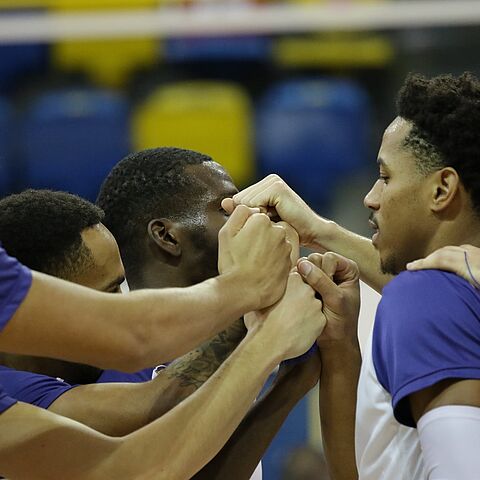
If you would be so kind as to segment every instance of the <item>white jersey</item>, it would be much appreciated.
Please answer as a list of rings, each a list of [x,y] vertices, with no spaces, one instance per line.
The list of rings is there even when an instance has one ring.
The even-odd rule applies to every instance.
[[[357,402],[355,438],[356,449],[356,459],[360,480],[422,480],[427,479],[424,470],[420,443],[416,429],[404,426],[394,418],[392,406],[392,397],[382,386],[377,378],[372,356],[372,334],[366,346],[359,380]]]
[[[262,480],[262,465],[263,464],[259,463],[250,480]]]

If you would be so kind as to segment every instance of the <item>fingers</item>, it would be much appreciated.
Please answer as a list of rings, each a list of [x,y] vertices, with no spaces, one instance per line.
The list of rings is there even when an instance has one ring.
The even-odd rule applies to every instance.
[[[321,269],[308,260],[304,259],[300,259],[297,265],[298,271],[304,280],[326,301],[337,293],[338,287],[328,275]]]
[[[224,210],[230,215],[232,214],[235,208],[235,206],[234,202],[232,198],[226,198],[222,200],[221,205]]]
[[[221,228],[220,235],[227,232],[231,235],[234,236],[244,227],[247,222],[253,215],[258,214],[259,210],[246,207],[242,205],[236,208],[230,216],[227,221],[225,225]]]
[[[269,187],[274,183],[281,180],[280,176],[273,174],[271,174],[255,184],[234,195],[233,200],[236,205],[243,204],[249,206],[253,204],[252,200],[260,193]]]
[[[313,253],[308,256],[308,260],[319,268],[331,279],[337,284],[358,280],[359,274],[359,270],[357,264],[351,260],[333,252],[326,252],[325,254]]]
[[[462,272],[464,265],[464,257],[465,247],[449,246],[448,247],[444,247],[432,253],[425,258],[414,261],[407,264],[407,269],[411,271],[425,269],[438,269],[450,271],[459,274]]]
[[[285,229],[286,235],[286,240],[290,243],[292,248],[290,257],[291,259],[291,263],[292,267],[296,266],[297,262],[299,258],[299,238],[298,234],[295,229],[285,222],[279,222],[275,225],[283,227]]]

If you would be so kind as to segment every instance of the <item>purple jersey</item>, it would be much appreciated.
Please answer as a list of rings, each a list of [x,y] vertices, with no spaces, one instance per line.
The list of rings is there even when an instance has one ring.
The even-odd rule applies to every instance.
[[[4,328],[26,296],[31,285],[32,279],[31,271],[22,265],[15,259],[8,256],[4,249],[0,245],[0,331]]]
[[[114,370],[107,370],[103,371],[96,383],[111,383],[115,382],[128,383],[140,383],[152,380],[153,368],[148,368],[138,372],[132,373],[127,373],[121,372]]]
[[[0,385],[8,395],[20,401],[34,405],[46,409],[61,395],[74,387],[60,379],[39,374],[28,372],[15,370],[4,366],[0,366]]]
[[[6,395],[1,387],[0,388],[0,413],[2,413],[16,403],[17,401],[13,399]]]
[[[28,372],[15,370],[4,366],[0,366],[0,387],[10,396],[20,401],[34,405],[43,408],[48,409],[52,403],[64,393],[78,386],[67,383],[61,379],[39,374]],[[151,379],[153,369],[147,369],[139,372],[129,374],[112,371],[104,371],[96,383],[122,382],[125,383],[139,383],[147,381]]]
[[[373,336],[372,352],[374,366],[378,380],[385,390],[391,395],[395,418],[404,425],[414,427],[415,423],[409,407],[408,396],[446,379],[480,379],[480,292],[463,279],[453,274],[437,270],[426,270],[415,272],[402,272],[384,288],[382,298],[377,311]]]

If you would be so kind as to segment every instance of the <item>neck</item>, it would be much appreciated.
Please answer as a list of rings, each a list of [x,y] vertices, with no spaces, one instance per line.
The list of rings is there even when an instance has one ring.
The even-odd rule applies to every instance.
[[[428,245],[426,255],[427,255],[440,248],[451,245],[456,246],[467,244],[469,244],[480,248],[480,219],[473,215],[465,215],[464,217],[455,221],[444,221],[440,223],[436,233],[432,238]]]
[[[151,262],[139,268],[137,272],[129,272],[127,269],[127,278],[129,286],[131,290],[162,288],[187,287],[191,285],[191,283],[183,271],[183,269],[177,266],[172,267],[172,266],[164,264],[160,265],[155,262]]]

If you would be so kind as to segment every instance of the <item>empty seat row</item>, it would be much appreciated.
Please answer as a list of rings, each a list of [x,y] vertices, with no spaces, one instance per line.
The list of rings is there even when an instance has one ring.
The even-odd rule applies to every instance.
[[[254,105],[242,86],[230,83],[193,81],[160,86],[139,104],[132,106],[121,93],[101,89],[71,88],[39,93],[16,118],[6,102],[0,102],[0,192],[32,186],[38,188],[46,187],[71,191],[94,200],[102,179],[114,164],[130,151],[163,145],[194,149],[210,155],[225,166],[239,187],[271,172],[279,173],[315,207],[327,204],[338,178],[365,164],[369,123],[368,99],[362,89],[352,82],[327,79],[301,79],[276,84]]]

